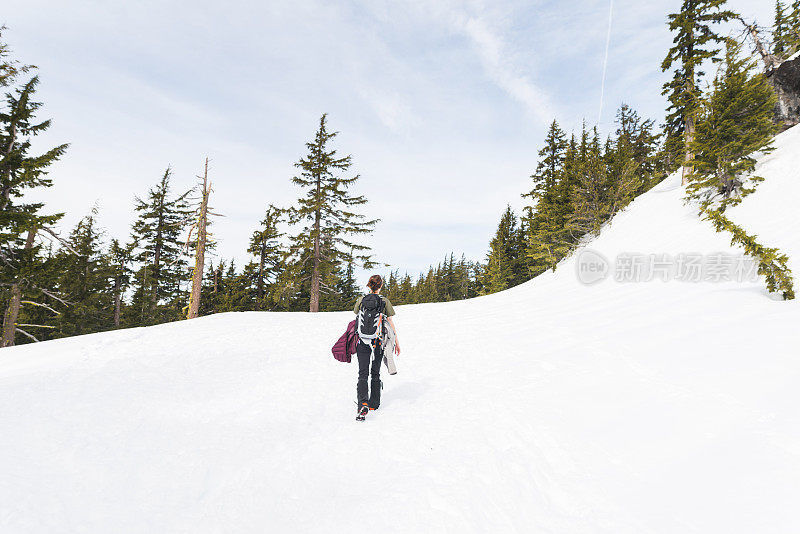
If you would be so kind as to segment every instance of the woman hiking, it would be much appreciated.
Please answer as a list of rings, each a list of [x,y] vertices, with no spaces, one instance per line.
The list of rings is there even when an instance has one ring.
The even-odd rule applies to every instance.
[[[354,307],[354,311],[357,316],[357,329],[359,340],[356,350],[359,367],[357,387],[358,420],[363,420],[370,409],[379,409],[382,384],[380,378],[380,371],[384,353],[381,345],[384,327],[383,321],[387,320],[395,335],[394,353],[400,355],[400,347],[396,337],[396,331],[392,318],[395,312],[389,299],[379,294],[383,284],[381,276],[376,274],[370,277],[367,286],[371,291],[359,298]],[[368,397],[368,374],[371,378]]]

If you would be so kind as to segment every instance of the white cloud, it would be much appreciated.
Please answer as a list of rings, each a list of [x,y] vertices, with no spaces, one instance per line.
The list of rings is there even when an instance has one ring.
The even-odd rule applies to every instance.
[[[509,46],[495,29],[482,17],[469,17],[462,24],[463,30],[469,37],[479,55],[483,68],[491,80],[511,97],[525,106],[526,110],[532,114],[541,124],[547,124],[556,114],[551,100],[545,91],[520,72],[510,60],[511,55],[508,50]]]

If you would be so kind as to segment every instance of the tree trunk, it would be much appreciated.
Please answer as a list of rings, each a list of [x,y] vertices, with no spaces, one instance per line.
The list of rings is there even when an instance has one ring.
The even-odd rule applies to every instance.
[[[188,315],[188,319],[196,318],[199,314],[199,310],[201,295],[204,266],[204,253],[206,245],[207,233],[207,217],[208,201],[210,193],[210,188],[208,184],[208,158],[206,158],[203,179],[202,197],[197,224],[197,238],[195,262],[195,266],[192,279],[192,287],[191,291]]]
[[[2,339],[0,342],[0,347],[14,346],[16,329],[22,294],[21,285],[21,280],[17,279],[11,287],[11,295],[4,316],[2,332]],[[31,229],[28,233],[24,250],[26,251],[31,250],[36,233],[36,229]]]
[[[321,217],[320,209],[317,209],[315,216],[314,231],[315,233],[313,249],[313,263],[311,281],[310,304],[310,312],[319,312],[320,290],[320,239]],[[317,202],[321,194],[321,176],[317,177]]]
[[[755,44],[756,50],[759,54],[764,64],[766,74],[769,75],[779,63],[773,54],[770,53],[764,43],[761,39],[757,27],[753,24],[749,24],[740,16],[738,16],[739,21],[744,25],[746,29],[750,34]]]
[[[319,271],[320,267],[320,256],[319,258],[320,249],[319,236],[317,235],[314,241],[313,264],[311,282],[310,307],[310,312],[319,312],[320,288],[320,275]]]
[[[690,147],[690,143],[692,143],[694,139],[695,125],[693,116],[690,115],[685,118],[685,144],[686,148],[684,166],[683,164],[682,185],[686,185],[688,182],[688,175],[692,173],[693,169],[693,164],[694,154]]]
[[[694,139],[694,132],[695,120],[694,115],[696,110],[695,93],[695,78],[694,67],[684,63],[684,71],[686,78],[685,82],[686,86],[685,89],[691,96],[689,107],[684,116],[684,139],[685,157],[682,172],[682,185],[688,184],[688,176],[693,172],[692,162],[694,158],[694,154],[690,146]],[[689,29],[687,57],[693,57],[693,27]],[[693,19],[692,24],[696,24]]]
[[[159,296],[158,293],[158,287],[160,276],[160,261],[163,243],[163,229],[164,205],[166,198],[166,192],[162,190],[162,195],[159,201],[159,216],[156,235],[151,279],[152,288],[151,299],[151,311],[157,306]]]
[[[264,286],[264,273],[266,250],[266,245],[265,240],[262,236],[260,251],[260,259],[257,284],[257,296],[255,310],[261,312]]]
[[[114,288],[114,322],[115,328],[119,328],[121,320],[121,295],[122,275],[118,275],[115,277]]]

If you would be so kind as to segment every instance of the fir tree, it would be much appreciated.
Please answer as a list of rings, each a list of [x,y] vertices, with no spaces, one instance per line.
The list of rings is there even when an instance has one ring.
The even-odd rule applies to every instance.
[[[116,239],[112,239],[108,254],[108,263],[113,283],[114,327],[119,329],[122,324],[122,313],[124,304],[123,297],[130,284],[132,271],[131,266],[134,242],[124,246]]]
[[[557,121],[553,120],[545,138],[545,146],[537,152],[540,159],[535,172],[531,177],[533,184],[531,191],[523,194],[523,198],[529,198],[535,204],[549,190],[553,189],[561,171],[568,145],[565,134],[558,125]],[[525,215],[529,220],[532,216],[533,206],[525,206]]]
[[[522,194],[523,198],[530,199],[531,204],[524,206],[522,221],[520,255],[514,268],[516,283],[520,282],[543,271],[540,245],[549,240],[553,226],[542,212],[548,211],[555,200],[555,192],[557,183],[561,178],[569,144],[564,133],[554,119],[548,130],[543,147],[538,151],[539,161],[532,177],[533,187],[529,192]]]
[[[677,169],[684,163],[686,151],[684,126],[685,122],[681,114],[675,110],[670,111],[669,107],[664,122],[661,128],[664,138],[662,158],[662,167],[665,174],[671,173]],[[665,84],[662,94],[678,95],[681,92],[684,84],[684,76],[680,68],[676,68],[670,81]]]
[[[602,225],[608,221],[634,198],[641,182],[634,172],[638,166],[633,154],[621,163],[617,161],[618,156],[612,143],[607,141],[605,155],[601,148],[598,134],[595,128],[593,139],[589,142],[585,158],[581,161],[577,181],[572,190],[572,212],[569,219],[568,226],[572,235],[572,239],[576,242],[585,235],[598,235]],[[628,154],[629,147],[622,146],[622,154]],[[620,143],[620,138],[617,138],[617,147]]]
[[[40,187],[49,188],[53,183],[47,175],[47,168],[63,155],[68,145],[63,144],[37,156],[29,154],[33,137],[47,130],[51,124],[50,119],[37,124],[34,120],[35,112],[42,104],[31,100],[39,79],[35,76],[21,88],[16,91],[16,95],[10,93],[6,95],[7,110],[0,112],[0,199],[0,243],[8,244],[21,242],[29,229],[40,229],[59,220],[63,214],[45,215],[39,213],[43,203],[21,201],[26,190]]]
[[[668,95],[669,104],[668,109],[667,122],[673,129],[675,121],[680,120],[683,124],[684,142],[686,149],[684,163],[687,173],[691,172],[692,161],[694,157],[691,146],[694,138],[696,117],[700,102],[701,93],[697,81],[703,76],[702,65],[707,60],[715,58],[719,51],[717,45],[725,39],[712,30],[711,25],[730,20],[736,16],[734,12],[721,9],[727,0],[683,0],[680,11],[669,15],[669,28],[674,34],[673,44],[661,65],[662,71],[666,72],[675,66],[674,78],[665,84],[662,94]]]
[[[785,53],[787,57],[800,49],[800,0],[794,0],[791,5],[790,13],[786,19],[786,29],[785,42],[786,49]]]
[[[564,156],[563,167],[552,187],[544,191],[536,206],[536,213],[532,220],[527,242],[526,251],[529,261],[531,276],[536,276],[548,269],[555,270],[557,263],[569,253],[574,245],[574,241],[567,223],[572,213],[572,191],[579,178],[580,168],[586,157],[588,142],[588,133],[584,124],[579,145],[573,134],[570,140]]]
[[[407,272],[400,283],[399,295],[397,304],[406,304],[415,302],[413,292],[413,284],[410,274],[409,276]]]
[[[777,130],[772,120],[776,98],[763,73],[753,74],[753,61],[740,57],[738,46],[728,43],[723,65],[714,81],[713,90],[702,108],[695,137],[691,147],[697,156],[694,170],[690,176],[687,191],[692,198],[703,196],[707,204],[717,196],[708,197],[707,193],[711,191],[724,197],[726,206],[752,190],[744,186],[743,176],[755,168],[755,152],[760,151],[769,151],[772,138]]]
[[[255,310],[271,309],[272,303],[269,297],[276,282],[283,263],[285,253],[280,242],[282,235],[278,228],[284,211],[270,204],[267,209],[264,218],[260,223],[259,229],[253,232],[247,252],[256,257],[256,262],[245,269],[251,273],[251,279],[255,287]]]
[[[785,8],[780,0],[776,0],[774,24],[773,29],[773,53],[780,58],[784,57],[787,47],[787,30],[784,15]]]
[[[9,87],[13,85],[18,76],[36,68],[35,66],[22,64],[17,60],[10,59],[11,51],[8,45],[3,40],[2,34],[8,28],[4,25],[0,25],[0,87]]]
[[[345,310],[352,307],[361,293],[356,277],[356,262],[352,250],[344,259],[335,277],[336,283],[335,287],[336,293],[339,297],[339,303],[338,308]],[[390,291],[394,289],[396,281],[393,277],[395,273],[391,273],[388,283]]]
[[[635,195],[643,193],[655,184],[656,158],[658,135],[653,132],[654,126],[654,120],[643,120],[638,113],[626,104],[622,104],[616,114],[616,139],[608,144],[608,148],[605,152],[607,157],[610,175],[621,177],[632,172],[636,183]]]
[[[186,199],[191,190],[173,197],[170,190],[171,170],[168,166],[157,186],[148,191],[148,195],[144,200],[137,197],[135,209],[139,214],[133,226],[132,235],[136,248],[134,259],[138,266],[135,278],[136,287],[132,299],[132,305],[139,314],[140,324],[144,325],[179,319],[181,315],[182,299],[180,283],[188,277],[188,269],[184,251],[184,243],[181,237],[190,219],[190,210]]]
[[[520,255],[518,248],[518,235],[517,218],[510,206],[507,207],[502,216],[495,234],[490,243],[490,249],[488,254],[485,274],[484,289],[487,293],[499,292],[511,287],[515,279],[515,261]]]
[[[219,272],[218,291],[216,297],[216,312],[233,312],[249,310],[250,286],[248,278],[243,274],[237,273],[235,263],[232,259],[224,270],[224,264],[220,264]]]
[[[97,224],[97,207],[88,215],[81,219],[71,233],[68,240],[71,249],[60,251],[57,257],[58,268],[58,290],[71,303],[58,318],[60,334],[66,336],[78,335],[106,330],[112,327],[113,317],[113,294],[111,290],[109,280],[111,273],[103,252],[102,233]]]
[[[50,187],[52,183],[47,175],[48,167],[65,153],[67,145],[60,145],[40,155],[30,155],[32,138],[48,129],[51,121],[35,122],[35,112],[42,105],[32,100],[38,80],[36,76],[18,89],[6,95],[6,108],[0,112],[0,285],[0,304],[4,310],[2,335],[0,346],[14,345],[17,331],[32,339],[37,338],[17,325],[23,294],[30,293],[27,302],[36,303],[33,298],[41,299],[43,288],[35,286],[33,279],[42,266],[37,257],[39,248],[35,240],[38,233],[43,231],[56,235],[49,227],[61,218],[62,214],[44,214],[39,211],[45,206],[40,202],[25,201],[24,195],[27,190]],[[3,83],[10,83],[14,75],[13,66],[0,71],[5,77]],[[0,52],[5,52],[4,45],[0,44]]]
[[[333,292],[332,288],[324,282],[352,250],[354,259],[366,269],[375,265],[368,253],[370,247],[352,241],[350,237],[370,233],[378,220],[367,220],[364,215],[355,212],[353,208],[368,203],[364,196],[349,195],[348,190],[359,179],[358,175],[348,178],[340,176],[352,166],[351,156],[336,158],[336,150],[329,149],[328,144],[338,133],[327,131],[327,115],[323,113],[314,141],[307,143],[308,154],[295,165],[302,171],[291,180],[306,192],[289,214],[291,224],[304,223],[301,232],[292,238],[292,248],[296,255],[296,262],[301,265],[302,280],[308,283],[309,308],[312,313],[320,310],[321,291]]]
[[[786,255],[779,252],[777,248],[767,247],[757,241],[757,237],[748,233],[725,215],[726,207],[739,203],[743,197],[752,192],[756,183],[763,178],[748,175],[755,170],[754,152],[769,152],[776,127],[771,118],[776,98],[762,73],[752,75],[752,60],[740,58],[738,46],[728,42],[723,67],[715,80],[713,89],[704,106],[693,147],[699,156],[687,190],[688,198],[700,200],[700,213],[712,223],[718,232],[725,231],[731,235],[731,245],[741,245],[747,254],[756,259],[759,274],[765,276],[769,291],[781,293],[784,299],[794,299],[793,278]],[[746,178],[754,185],[745,186]]]

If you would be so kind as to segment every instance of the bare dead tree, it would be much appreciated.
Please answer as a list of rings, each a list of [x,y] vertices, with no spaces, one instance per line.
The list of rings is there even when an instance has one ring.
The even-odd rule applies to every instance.
[[[778,60],[770,51],[769,43],[762,40],[758,26],[754,23],[748,23],[741,15],[737,15],[737,19],[741,22],[745,29],[745,34],[751,38],[754,44],[756,51],[761,58],[764,65],[765,74],[770,74],[780,63]]]
[[[204,271],[205,253],[208,237],[208,215],[219,215],[209,211],[208,203],[212,189],[208,177],[208,161],[206,157],[203,176],[198,178],[202,180],[200,202],[196,221],[190,229],[186,245],[188,251],[193,232],[196,231],[195,252],[195,265],[193,270],[192,283],[187,319],[198,318],[202,287],[202,282]]]

